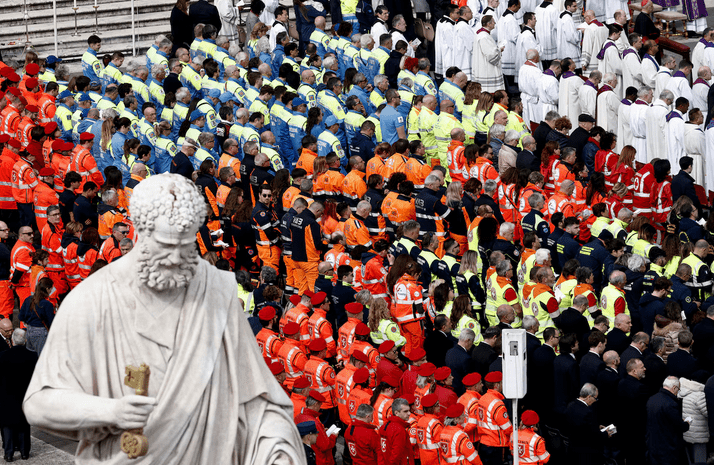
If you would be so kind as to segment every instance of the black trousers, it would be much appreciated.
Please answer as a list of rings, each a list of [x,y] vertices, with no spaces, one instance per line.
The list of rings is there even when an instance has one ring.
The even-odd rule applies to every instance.
[[[29,423],[25,425],[9,426],[3,426],[2,429],[4,455],[11,457],[14,455],[15,447],[19,448],[21,455],[28,456],[31,448],[31,436]]]

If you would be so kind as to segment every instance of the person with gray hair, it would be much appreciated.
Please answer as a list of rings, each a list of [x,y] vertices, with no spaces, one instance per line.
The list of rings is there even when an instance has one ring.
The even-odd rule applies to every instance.
[[[597,116],[596,121],[597,125],[601,127],[607,132],[618,132],[618,124],[619,108],[621,104],[623,89],[618,89],[618,76],[613,73],[606,73],[603,77],[603,84],[598,93],[596,101],[597,105]]]
[[[682,406],[677,397],[680,391],[680,380],[674,376],[668,376],[662,384],[662,388],[647,401],[646,408],[646,450],[650,457],[657,457],[657,463],[666,464],[673,464],[684,463],[683,458],[685,454],[685,445],[682,434],[689,430],[692,419],[688,417],[683,420]]]
[[[472,329],[464,328],[460,332],[457,344],[446,352],[445,359],[445,365],[451,369],[451,373],[454,378],[453,383],[453,387],[458,396],[464,393],[464,387],[462,381],[466,375],[473,372],[473,363],[471,357],[472,350],[476,336],[476,334]]]
[[[569,450],[572,463],[604,463],[604,447],[606,439],[615,434],[611,429],[602,432],[592,405],[598,400],[599,390],[593,383],[585,383],[580,390],[579,397],[569,404],[565,412],[565,423],[570,441]]]
[[[508,168],[516,167],[518,158],[517,147],[520,137],[520,133],[517,131],[512,129],[505,132],[503,139],[503,144],[500,148],[498,155],[498,170],[501,174],[505,173]]]

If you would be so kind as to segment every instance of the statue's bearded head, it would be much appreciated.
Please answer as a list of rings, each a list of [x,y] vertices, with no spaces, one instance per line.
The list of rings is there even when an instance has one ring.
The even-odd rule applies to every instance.
[[[157,291],[186,287],[195,273],[199,258],[195,245],[196,234],[206,215],[206,204],[196,186],[184,177],[172,174],[163,174],[153,176],[144,180],[136,186],[130,201],[130,209],[139,238],[136,249],[139,279],[150,288]]]

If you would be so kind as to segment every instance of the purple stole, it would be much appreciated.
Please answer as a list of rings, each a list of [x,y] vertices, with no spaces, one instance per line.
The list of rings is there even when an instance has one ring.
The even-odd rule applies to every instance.
[[[609,48],[617,45],[610,39],[608,39],[605,43],[603,47],[597,56],[598,60],[603,60],[606,52],[608,48]]]
[[[627,106],[633,105],[632,104],[632,103],[629,99],[625,98],[620,102],[623,104]]]
[[[490,35],[490,31],[488,29],[481,27],[483,28],[481,28],[476,32],[477,36],[478,34],[485,31],[486,32]]]
[[[680,70],[677,70],[673,75],[673,77],[680,77],[686,79],[687,79],[686,75]]]
[[[659,71],[659,65],[656,61],[655,58],[648,54],[645,54],[644,58],[651,60],[655,65],[657,71]]]
[[[676,118],[683,119],[681,114],[679,114],[676,110],[672,110],[666,117],[666,121],[669,122],[671,119]]]
[[[600,88],[597,93],[598,96],[603,93],[608,91],[612,91],[613,90],[609,85],[605,84],[603,84]]]
[[[584,85],[589,86],[595,90],[597,91],[598,90],[597,86],[593,85],[595,84],[588,80],[587,80]]]
[[[561,79],[566,79],[570,77],[576,76],[576,74],[574,72],[568,71],[562,74]]]
[[[703,78],[698,78],[694,81],[693,85],[699,83],[706,85],[709,89],[710,85],[707,81],[702,79]]]
[[[648,105],[647,102],[644,101],[638,98],[634,103],[638,105]]]
[[[641,59],[638,53],[632,48],[627,48],[623,53],[623,59],[630,54],[634,54],[637,58],[639,63],[640,61],[641,63]]]
[[[545,75],[549,75],[557,79],[557,78],[552,70],[548,69],[547,69],[542,73]]]

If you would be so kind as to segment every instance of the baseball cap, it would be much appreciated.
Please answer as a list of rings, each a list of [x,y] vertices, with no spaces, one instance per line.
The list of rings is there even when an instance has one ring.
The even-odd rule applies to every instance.
[[[334,115],[329,115],[325,120],[325,127],[328,128],[336,124],[338,124],[339,121],[338,120]]]

